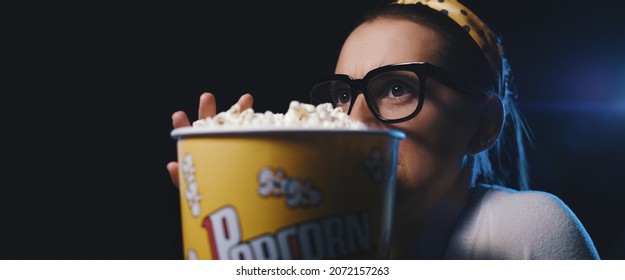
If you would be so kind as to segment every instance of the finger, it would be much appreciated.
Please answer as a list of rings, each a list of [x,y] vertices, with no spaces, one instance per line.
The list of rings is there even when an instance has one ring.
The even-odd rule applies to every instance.
[[[174,184],[177,189],[179,186],[179,180],[178,171],[179,167],[177,162],[169,162],[167,165],[167,169],[168,171],[173,184]]]
[[[183,111],[176,111],[172,116],[172,124],[174,128],[186,127],[191,126],[191,125],[187,116]]]
[[[251,94],[247,93],[243,95],[242,95],[238,101],[237,102],[241,108],[241,111],[245,110],[252,107],[253,105],[253,98]]]
[[[199,119],[204,119],[208,117],[212,117],[215,116],[216,112],[216,102],[215,98],[213,94],[208,92],[204,92],[200,97],[199,107],[198,111],[198,115]]]

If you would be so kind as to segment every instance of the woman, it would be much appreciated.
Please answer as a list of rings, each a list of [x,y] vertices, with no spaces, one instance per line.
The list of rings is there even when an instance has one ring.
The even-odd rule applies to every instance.
[[[532,191],[517,191],[493,184],[514,184],[525,190],[528,184],[523,145],[524,130],[506,82],[508,70],[495,37],[483,22],[458,2],[448,0],[426,1],[404,1],[400,0],[378,9],[353,30],[344,43],[333,76],[313,87],[310,98],[314,102],[331,102],[344,108],[352,117],[372,127],[382,127],[404,131],[407,137],[400,143],[397,176],[397,194],[392,257],[403,259],[599,259],[598,254],[590,238],[577,218],[559,199],[547,193]],[[515,183],[508,179],[510,173],[500,167],[499,154],[505,152],[503,142],[511,136],[515,141],[516,162]],[[205,94],[200,97],[199,117],[203,118],[216,113],[214,95]],[[174,127],[189,126],[189,120],[183,112],[177,112],[172,116]],[[252,97],[244,94],[238,102],[243,108],[252,107]],[[177,163],[170,163],[167,168],[176,183]]]

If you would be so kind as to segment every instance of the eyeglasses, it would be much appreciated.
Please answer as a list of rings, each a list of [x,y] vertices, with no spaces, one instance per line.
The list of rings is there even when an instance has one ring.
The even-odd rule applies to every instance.
[[[310,100],[313,105],[325,103],[330,103],[335,106],[350,114],[355,100],[359,92],[363,93],[369,110],[381,121],[387,123],[398,123],[414,118],[422,108],[426,86],[426,80],[430,77],[459,92],[466,93],[472,92],[473,88],[469,87],[458,79],[451,73],[444,69],[426,62],[413,62],[389,65],[374,69],[367,73],[363,79],[352,79],[349,75],[335,74],[312,87],[310,94]]]

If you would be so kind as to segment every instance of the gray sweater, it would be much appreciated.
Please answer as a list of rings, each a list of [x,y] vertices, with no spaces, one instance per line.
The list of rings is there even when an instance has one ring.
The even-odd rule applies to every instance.
[[[447,249],[446,259],[553,259],[560,260],[583,259],[600,259],[590,237],[574,213],[558,198],[548,193],[537,191],[519,191],[497,186],[480,185],[476,187],[470,204],[457,225]]]

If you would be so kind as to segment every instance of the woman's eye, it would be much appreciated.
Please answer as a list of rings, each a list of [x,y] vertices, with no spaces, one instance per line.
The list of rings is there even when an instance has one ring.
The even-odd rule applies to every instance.
[[[390,94],[391,96],[398,97],[404,95],[406,92],[404,85],[400,84],[396,84],[392,86],[391,85]]]
[[[396,83],[398,82],[390,84],[387,88],[387,91],[384,97],[397,98],[411,93],[410,87],[409,87],[402,83]]]
[[[341,91],[343,92],[339,92],[336,101],[337,101],[337,105],[340,104],[347,104],[351,102],[351,95],[350,93],[346,91]]]

